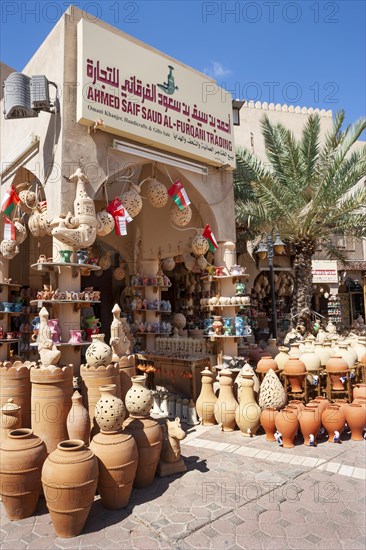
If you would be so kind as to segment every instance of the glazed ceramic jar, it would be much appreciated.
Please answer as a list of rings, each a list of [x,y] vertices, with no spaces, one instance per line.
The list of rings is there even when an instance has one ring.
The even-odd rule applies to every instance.
[[[235,421],[244,436],[250,437],[256,434],[260,424],[260,418],[261,410],[255,401],[254,390],[254,383],[253,376],[247,375],[242,376],[241,389],[241,394],[240,403],[237,405],[235,413]]]
[[[281,408],[285,405],[286,401],[286,396],[285,391],[278,377],[271,368],[265,375],[260,387],[259,400],[259,405],[262,410],[269,407],[273,407],[277,409]]]
[[[321,418],[318,410],[315,406],[313,407],[305,407],[300,413],[298,417],[299,421],[300,427],[301,432],[304,438],[304,445],[310,445],[310,436],[313,435],[313,441],[315,442],[321,426]]]
[[[86,445],[89,445],[90,429],[90,417],[88,411],[84,406],[82,402],[82,395],[78,391],[74,391],[72,398],[72,406],[67,417],[67,427],[68,435],[69,439],[78,439],[83,440]]]
[[[132,387],[127,391],[125,399],[125,403],[127,410],[131,416],[139,417],[148,416],[150,413],[153,403],[153,399],[150,390],[145,386],[147,378],[146,374],[142,375],[134,376],[131,377]]]
[[[103,366],[107,366],[111,363],[112,357],[112,351],[111,347],[107,345],[104,341],[104,334],[94,334],[90,337],[92,338],[92,343],[87,349],[85,355],[86,360],[88,365],[95,367]]]
[[[0,407],[7,403],[8,399],[12,398],[16,404],[21,407],[20,411],[21,427],[31,428],[31,395],[30,372],[30,367],[36,364],[28,361],[24,362],[18,361],[11,363],[8,361],[3,363],[0,362]]]
[[[101,431],[106,432],[110,431],[115,432],[122,428],[122,423],[126,415],[126,411],[122,400],[116,397],[116,384],[108,385],[100,386],[99,391],[100,389],[101,397],[95,407],[95,419]]]
[[[347,407],[345,414],[347,424],[351,431],[351,439],[355,441],[363,441],[363,433],[366,423],[366,411],[364,407],[360,404],[352,403]]]
[[[334,405],[329,406],[323,411],[321,419],[323,426],[327,432],[329,437],[329,442],[335,443],[333,442],[340,442],[340,436],[344,430],[345,424],[345,414],[341,407]],[[336,431],[339,435],[336,437],[336,441],[335,441]]]
[[[272,442],[276,441],[274,434],[276,431],[275,419],[278,412],[277,408],[271,407],[266,407],[262,412],[260,416],[260,422],[266,434],[266,440]]]
[[[200,418],[202,425],[212,426],[216,424],[215,415],[215,409],[217,406],[217,399],[213,391],[214,373],[207,369],[206,369],[201,372],[202,377],[201,379],[202,385],[200,394],[196,402],[196,408],[199,419]]]
[[[279,349],[279,353],[276,355],[274,359],[276,363],[279,370],[281,371],[283,370],[285,365],[289,358],[289,349],[285,346],[281,346],[277,349]]]
[[[265,355],[259,360],[256,368],[256,372],[259,373],[266,373],[271,369],[274,371],[278,370],[277,369],[277,364],[271,355]]]
[[[94,499],[98,478],[98,464],[97,459],[93,452],[87,448],[82,440],[67,440],[59,443],[56,448],[48,457],[43,466],[42,473],[42,484],[46,502],[57,536],[65,538],[73,537],[80,534],[84,526]]]
[[[41,471],[43,464],[47,457],[47,452],[46,447],[39,437],[35,436],[31,430],[26,428],[21,428],[10,432],[5,440],[0,444],[0,492],[6,513],[10,520],[20,520],[31,516],[34,514],[38,501],[41,489]]]
[[[9,432],[15,429],[20,427],[20,415],[21,407],[18,405],[10,398],[7,403],[2,406],[0,410],[0,443],[5,440]]]
[[[233,383],[232,374],[229,369],[222,369],[219,374],[220,391],[217,401],[217,406],[215,410],[215,418],[217,423],[220,424],[223,431],[233,431],[236,426],[235,418],[236,416],[236,409],[238,404],[233,393]]]
[[[295,437],[297,433],[299,424],[297,416],[293,410],[285,408],[278,412],[275,418],[275,425],[277,430],[281,435],[283,448],[293,448],[294,444],[293,442]]]
[[[297,393],[302,392],[302,384],[306,370],[305,364],[298,358],[291,356],[285,365],[284,369],[284,373],[288,376],[291,387],[292,392]]]
[[[332,385],[332,389],[340,391],[344,390],[343,384],[340,378],[343,372],[346,373],[348,370],[348,365],[346,361],[339,356],[334,356],[336,357],[331,356],[326,365],[326,370],[330,375]]]

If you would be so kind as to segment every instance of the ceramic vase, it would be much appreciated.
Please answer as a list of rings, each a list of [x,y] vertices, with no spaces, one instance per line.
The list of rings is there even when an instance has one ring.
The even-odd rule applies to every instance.
[[[362,405],[353,403],[348,406],[345,412],[346,421],[351,431],[351,439],[355,441],[363,441],[363,433],[366,423],[366,413],[365,409]]]
[[[20,422],[20,417],[21,407],[12,401],[14,400],[10,398],[7,403],[2,406],[0,410],[0,443],[5,440],[9,432],[17,428],[21,427]]]
[[[153,403],[153,398],[150,390],[145,386],[147,378],[145,374],[144,375],[132,376],[131,378],[132,386],[126,394],[125,401],[126,408],[130,415],[139,417],[142,416],[149,416]]]
[[[338,345],[339,354],[346,362],[349,368],[353,367],[357,359],[357,354],[348,346],[348,342],[344,341],[346,342],[339,342]]]
[[[235,413],[235,421],[242,433],[242,435],[249,437],[255,435],[259,427],[261,410],[255,400],[254,391],[254,383],[253,376],[247,376],[243,375],[241,383],[241,394],[240,403],[237,405]]]
[[[223,431],[233,431],[236,426],[235,418],[236,414],[236,409],[238,404],[233,393],[233,385],[232,374],[229,369],[221,369],[219,376],[220,390],[215,411],[215,418],[217,423],[220,424]]]
[[[112,359],[112,351],[111,347],[107,345],[104,341],[104,334],[94,334],[90,337],[92,338],[92,343],[87,349],[85,353],[85,357],[88,365],[95,367],[104,366],[108,366]]]
[[[302,392],[302,384],[304,376],[306,372],[306,368],[304,363],[300,359],[296,357],[290,357],[286,364],[285,363],[284,372],[285,374],[289,375],[289,381],[291,385],[291,392],[298,393]]]
[[[310,372],[313,371],[317,371],[321,369],[321,360],[319,356],[313,351],[310,349],[305,349],[304,353],[300,356],[300,360],[305,364],[306,370],[306,371]]]
[[[260,422],[266,434],[266,440],[272,442],[276,441],[274,434],[276,431],[275,418],[278,413],[277,409],[273,407],[268,407],[261,411],[260,418]]]
[[[101,396],[95,407],[95,418],[99,428],[105,432],[112,431],[117,431],[122,428],[122,423],[125,417],[126,411],[122,400],[116,396],[116,384],[104,385],[99,388]]]
[[[345,427],[345,414],[340,406],[328,406],[323,412],[321,417],[321,421],[323,426],[327,432],[329,437],[329,442],[334,443],[335,432],[339,432],[339,438]]]
[[[337,374],[342,372],[346,373],[348,370],[348,365],[346,361],[339,356],[335,357],[331,356],[326,365],[326,370],[330,375],[332,387],[335,390],[340,391],[344,390],[343,384],[340,378],[342,374]],[[336,374],[331,374],[335,372]]]
[[[0,407],[7,403],[8,399],[13,399],[15,403],[21,407],[20,411],[21,427],[31,428],[31,395],[30,372],[30,367],[36,363],[27,362],[16,361],[13,363],[8,362],[0,363]]]
[[[256,368],[256,372],[259,373],[266,373],[271,369],[274,371],[278,370],[277,369],[277,364],[273,358],[269,355],[265,355],[259,360]]]
[[[281,408],[285,405],[286,401],[286,395],[283,387],[278,377],[271,368],[265,375],[262,382],[260,387],[259,398],[259,405],[262,410],[269,407],[273,407],[277,409]]]
[[[35,436],[31,430],[26,428],[21,428],[10,432],[5,440],[0,444],[0,493],[7,516],[11,520],[20,520],[31,516],[34,514],[38,501],[41,489],[41,471],[43,464],[47,457],[47,452],[46,447],[39,437]]]
[[[301,432],[304,438],[304,444],[310,446],[310,435],[314,435],[314,443],[315,441],[321,426],[321,417],[316,407],[305,407],[299,414],[298,418]]]
[[[330,405],[329,400],[322,396],[318,396],[311,402],[318,406],[320,413],[321,414],[322,414],[324,410]]]
[[[66,440],[59,443],[56,448],[48,457],[43,466],[42,473],[42,484],[46,502],[54,527],[57,536],[64,538],[74,537],[80,534],[84,526],[94,499],[98,478],[98,464],[97,459],[93,452],[87,448],[82,440]]]
[[[132,383],[131,379],[133,375],[134,375],[136,371],[135,366],[135,355],[128,355],[119,359],[119,370],[120,380],[121,394],[121,398],[124,402],[128,390],[132,387]]]
[[[90,429],[90,417],[88,411],[84,406],[82,402],[82,395],[77,391],[75,391],[72,396],[72,406],[68,414],[67,419],[67,427],[68,435],[69,439],[79,439],[84,441],[85,445],[89,445]]]
[[[319,357],[321,365],[321,367],[325,367],[326,364],[330,357],[330,354],[327,349],[323,347],[322,343],[318,342],[316,342],[314,346],[314,353]]]
[[[280,353],[280,351],[276,344],[277,342],[275,338],[269,339],[268,339],[266,351],[271,355],[273,359]]]
[[[98,459],[99,473],[98,484],[98,488],[103,506],[109,509],[120,509],[126,507],[130,499],[138,463],[138,449],[134,438],[129,434],[122,433],[122,430],[104,432],[102,428],[100,433],[95,435],[90,445],[91,450],[94,452]]]
[[[215,415],[215,410],[217,406],[217,399],[213,391],[214,373],[207,369],[206,369],[201,372],[202,377],[200,382],[202,382],[201,391],[196,403],[196,408],[199,419],[200,418],[202,425],[212,426],[216,424]]]
[[[285,365],[289,358],[289,350],[286,346],[281,346],[277,349],[279,349],[279,354],[274,357],[275,361],[279,370],[281,371],[283,370]]]
[[[278,412],[275,418],[275,423],[276,429],[281,435],[283,444],[283,448],[293,448],[294,446],[293,441],[297,433],[299,424],[297,416],[294,411],[286,408]]]
[[[355,351],[356,351],[358,357],[358,361],[360,361],[361,362],[366,353],[366,337],[358,337],[358,339],[357,343],[353,346]]]

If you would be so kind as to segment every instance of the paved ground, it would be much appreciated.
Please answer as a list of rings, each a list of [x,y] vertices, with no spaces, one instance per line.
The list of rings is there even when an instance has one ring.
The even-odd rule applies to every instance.
[[[134,490],[128,509],[114,512],[105,510],[96,498],[82,536],[71,539],[62,539],[55,537],[50,517],[41,499],[36,516],[17,522],[10,522],[1,509],[2,550],[70,548],[109,549],[170,549],[187,550],[192,548],[211,549],[287,549],[305,550],[309,548],[324,549],[364,550],[366,546],[365,527],[366,442],[354,442],[348,439],[341,444],[329,444],[325,438],[316,448],[302,446],[300,439],[293,450],[282,449],[275,443],[266,442],[263,435],[247,440],[239,432],[221,433],[218,427],[207,428],[199,426],[191,430],[181,449],[188,467],[187,473],[157,480],[148,490]]]

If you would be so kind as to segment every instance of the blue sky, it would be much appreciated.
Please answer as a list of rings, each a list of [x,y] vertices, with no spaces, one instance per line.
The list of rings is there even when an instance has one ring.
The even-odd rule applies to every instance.
[[[265,0],[255,1],[111,1],[94,2],[80,0],[76,6],[185,63],[212,76],[237,98],[315,107],[336,110],[344,107],[349,123],[365,115],[365,96],[366,41],[365,37],[366,3],[362,0],[310,1]],[[3,0],[1,4],[1,60],[20,71],[45,38],[67,7],[68,2],[53,0],[19,2]]]

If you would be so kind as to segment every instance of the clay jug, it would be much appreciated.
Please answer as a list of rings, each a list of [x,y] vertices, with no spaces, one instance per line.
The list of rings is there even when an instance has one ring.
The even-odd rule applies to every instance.
[[[233,393],[233,385],[232,374],[229,369],[221,369],[219,376],[220,390],[218,399],[217,400],[217,407],[215,410],[215,418],[217,423],[222,425],[221,426],[222,431],[232,431],[236,428],[235,416],[236,416],[235,412],[238,405]]]
[[[283,448],[293,448],[294,446],[293,441],[297,433],[299,424],[297,416],[293,410],[289,410],[286,408],[278,412],[275,418],[275,424],[277,431],[281,434],[283,443]]]
[[[341,407],[337,406],[329,406],[323,411],[321,419],[322,424],[328,434],[329,438],[329,442],[334,443],[335,431],[339,432],[339,438],[345,427],[345,415]]]
[[[363,431],[365,427],[366,423],[366,413],[365,409],[362,405],[353,403],[348,406],[345,412],[346,421],[351,431],[351,439],[355,441],[363,441]]]
[[[8,399],[8,402],[1,407],[0,412],[0,443],[6,438],[9,432],[17,428],[21,427],[20,422],[20,415],[21,407],[12,401],[14,399]]]
[[[305,407],[299,414],[298,418],[301,432],[304,438],[304,444],[310,446],[310,440],[309,440],[311,433],[314,437],[314,443],[315,441],[321,426],[321,418],[319,412],[316,407]]]
[[[246,376],[248,375],[253,377],[254,383],[254,387],[253,387],[256,400],[258,397],[260,387],[260,383],[258,378],[253,367],[251,367],[249,363],[245,363],[244,365],[239,372],[235,380],[235,385],[237,385],[237,394],[238,402],[240,402],[241,396],[241,386],[242,376]]]
[[[363,397],[366,398],[366,384],[362,383],[358,384],[356,384],[353,389],[353,398]]]
[[[288,404],[289,406],[296,407],[297,409],[297,414],[298,414],[305,408],[305,404],[302,401],[298,400],[290,400]]]
[[[344,388],[343,384],[340,378],[343,374],[330,374],[333,373],[342,373],[342,372],[346,373],[348,370],[348,365],[346,361],[339,356],[335,357],[331,356],[326,365],[326,370],[330,375],[333,390],[341,391],[345,389]]]
[[[25,428],[20,428],[9,433],[5,441],[0,444],[0,492],[7,515],[10,520],[20,520],[31,516],[34,514],[39,498],[41,487],[41,471],[43,464],[47,457],[47,452],[45,444],[38,437],[33,434],[32,430]]]
[[[242,433],[242,435],[249,437],[256,434],[260,424],[260,418],[261,410],[255,400],[254,391],[254,383],[253,376],[247,375],[242,376],[241,389],[241,394],[240,403],[237,405],[235,413],[235,421]]]
[[[266,373],[271,369],[274,371],[278,370],[277,369],[277,364],[273,358],[269,355],[265,355],[259,360],[256,368],[256,372],[259,373]]]
[[[130,499],[138,463],[138,449],[134,438],[130,434],[122,433],[122,430],[104,432],[102,428],[100,433],[95,435],[90,445],[91,450],[94,452],[98,459],[99,471],[98,488],[103,506],[109,509],[120,509],[126,507]]]
[[[137,417],[149,415],[153,404],[153,398],[150,390],[145,386],[147,378],[146,374],[142,375],[134,376],[131,377],[132,386],[126,394],[125,401],[126,407],[130,415],[137,416]]]
[[[88,365],[96,368],[102,366],[106,367],[111,363],[112,357],[112,351],[111,347],[107,345],[104,341],[104,334],[94,334],[90,337],[92,338],[92,343],[87,349],[85,353],[85,357]]]
[[[275,338],[271,339],[272,338],[268,339],[266,351],[271,355],[273,359],[280,353],[280,351],[276,344],[277,342]]]
[[[347,399],[335,399],[334,402],[334,404],[338,406],[342,411],[345,416],[346,416],[346,411],[349,405]]]
[[[119,369],[118,363],[106,366],[92,367],[88,365],[81,365],[80,370],[82,381],[82,390],[83,402],[88,410],[92,429],[94,434],[98,432],[99,428],[95,420],[95,406],[100,398],[100,386],[111,384],[116,384],[117,387],[116,392],[117,397],[121,396],[119,393],[120,389],[119,386],[120,382]]]
[[[285,374],[289,375],[289,381],[291,385],[291,392],[298,393],[302,392],[302,384],[306,370],[305,365],[299,358],[295,357],[290,357],[286,364],[285,363],[284,372]]]
[[[330,353],[328,352],[326,348],[323,347],[322,343],[318,342],[316,342],[314,346],[314,353],[319,357],[321,365],[321,367],[325,367],[326,364],[330,357]]]
[[[8,399],[12,398],[16,404],[20,406],[21,427],[31,428],[31,395],[30,372],[30,368],[36,364],[28,361],[24,362],[18,361],[11,363],[8,361],[4,363],[0,362],[0,407],[7,403]]]
[[[259,405],[262,410],[269,407],[273,407],[277,409],[281,408],[285,405],[286,401],[286,395],[283,387],[278,377],[271,368],[265,375],[260,387],[259,400]]]
[[[216,424],[215,415],[215,410],[217,406],[217,399],[213,391],[214,373],[207,369],[201,371],[202,378],[201,379],[202,385],[200,394],[196,402],[196,408],[199,419],[200,418],[202,425],[212,426]]]
[[[161,426],[154,420],[147,416],[136,417],[131,415],[124,423],[124,433],[132,435],[136,443],[138,450],[138,463],[134,483],[134,487],[141,488],[147,487],[153,483],[161,452],[163,436]]]
[[[266,434],[266,441],[276,441],[274,434],[276,431],[275,418],[278,413],[277,409],[273,407],[268,407],[263,410],[260,416],[260,422]]]
[[[312,402],[318,406],[320,413],[321,415],[325,409],[330,405],[329,400],[322,396],[317,396]]]
[[[48,454],[57,448],[58,443],[68,437],[66,423],[68,414],[71,408],[72,403],[71,398],[73,391],[73,366],[66,366],[61,368],[56,367],[52,370],[35,367],[31,369],[32,397],[32,426],[33,432],[45,442]]]
[[[281,372],[283,370],[285,365],[289,358],[289,350],[286,346],[282,346],[280,347],[279,348],[279,354],[274,358],[278,368]]]
[[[90,419],[88,411],[83,405],[82,400],[81,394],[77,391],[75,391],[72,396],[72,406],[67,417],[67,427],[68,435],[69,439],[79,439],[84,441],[85,445],[89,445],[90,429]]]
[[[95,419],[100,429],[104,432],[112,431],[114,432],[120,430],[126,414],[124,405],[121,399],[116,396],[116,385],[114,384],[108,385],[100,386],[101,397],[95,407]]]
[[[93,452],[87,448],[82,440],[67,440],[59,443],[54,451],[48,457],[43,466],[42,473],[42,484],[46,502],[57,536],[66,538],[76,536],[80,534],[84,526],[94,499],[98,478],[98,464],[97,459]]]

